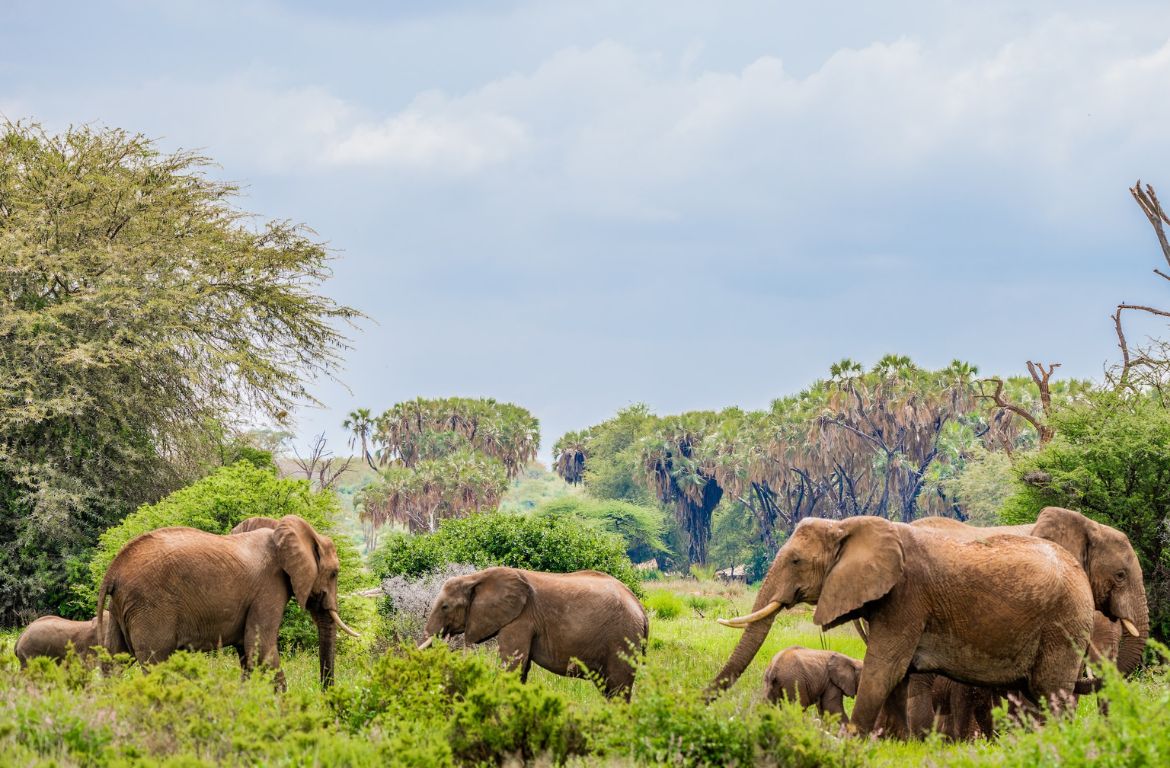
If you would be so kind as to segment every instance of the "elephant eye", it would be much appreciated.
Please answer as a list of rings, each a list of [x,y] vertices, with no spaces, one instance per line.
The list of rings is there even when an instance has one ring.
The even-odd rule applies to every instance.
[[[1115,574],[1115,578],[1120,581],[1125,579],[1126,575],[1126,571],[1124,569],[1118,570]]]
[[[441,605],[441,609],[445,611],[449,609],[449,604],[445,602]]]

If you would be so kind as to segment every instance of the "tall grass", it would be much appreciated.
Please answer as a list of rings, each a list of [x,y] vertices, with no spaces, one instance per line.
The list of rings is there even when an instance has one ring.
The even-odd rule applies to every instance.
[[[300,651],[283,658],[289,690],[277,694],[267,674],[242,680],[234,653],[178,655],[147,672],[132,664],[120,665],[107,677],[74,661],[61,666],[39,660],[22,672],[11,653],[13,635],[0,635],[0,764],[118,765],[170,763],[176,765],[479,765],[564,763],[578,765],[1007,765],[1162,765],[1170,761],[1170,695],[1164,670],[1127,682],[1108,674],[1103,695],[1110,700],[1109,715],[1099,714],[1093,697],[1085,697],[1076,715],[1033,730],[1007,728],[997,743],[947,744],[938,739],[906,743],[840,737],[835,723],[824,723],[792,706],[772,707],[762,697],[762,671],[773,654],[790,645],[832,649],[858,657],[865,647],[848,627],[821,633],[805,610],[782,612],[760,654],[737,684],[709,706],[701,694],[740,636],[690,609],[669,620],[655,620],[631,703],[606,700],[588,680],[562,678],[534,667],[526,684],[502,670],[490,649],[456,652],[440,645],[424,652],[397,646],[382,654],[346,639],[340,640],[336,687],[325,693],[318,687],[316,655]],[[725,599],[730,613],[747,610],[752,595],[743,592]],[[378,621],[370,610],[370,629]]]

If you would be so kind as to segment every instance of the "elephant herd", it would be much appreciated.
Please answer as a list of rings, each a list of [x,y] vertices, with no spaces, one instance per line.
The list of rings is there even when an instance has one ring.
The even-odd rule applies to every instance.
[[[1121,533],[1070,510],[1050,507],[1043,509],[1034,525],[978,529],[952,520],[931,517],[907,525],[873,517],[803,520],[777,555],[761,587],[750,615],[720,622],[745,632],[709,689],[711,696],[734,683],[760,649],[778,610],[800,603],[815,605],[814,622],[826,629],[852,621],[858,624],[867,643],[864,665],[856,667],[856,680],[845,679],[843,661],[813,656],[804,648],[780,654],[769,669],[770,681],[787,674],[792,678],[775,684],[803,703],[842,713],[836,700],[843,695],[856,695],[850,725],[864,734],[878,726],[887,733],[917,735],[929,729],[945,704],[957,701],[989,733],[987,714],[997,696],[1011,696],[1033,711],[1043,702],[1059,713],[1073,694],[1093,689],[1083,674],[1092,638],[1096,657],[1113,657],[1123,674],[1139,666],[1150,627],[1141,568],[1129,540]],[[967,721],[953,724],[953,733],[970,734]],[[807,670],[819,665],[825,668],[811,675]],[[826,680],[837,690],[826,692]]]
[[[1112,659],[1124,674],[1139,666],[1150,627],[1142,574],[1132,546],[1123,534],[1070,510],[1046,507],[1033,525],[979,528],[936,517],[905,524],[874,517],[803,520],[775,557],[749,615],[719,622],[744,631],[737,645],[706,691],[709,699],[736,682],[760,649],[778,611],[802,603],[815,606],[813,621],[825,630],[852,621],[867,643],[864,662],[831,652],[792,647],[776,654],[764,675],[767,699],[789,698],[845,718],[843,697],[856,697],[849,723],[855,731],[917,736],[934,727],[955,738],[991,732],[990,709],[1004,697],[1035,710],[1043,701],[1058,712],[1073,694],[1095,689],[1084,660]],[[113,653],[129,652],[142,664],[163,659],[175,650],[235,647],[245,670],[260,662],[279,670],[276,640],[285,604],[291,596],[314,617],[319,634],[321,682],[332,682],[337,629],[354,634],[337,615],[338,558],[333,542],[291,514],[281,519],[249,518],[223,537],[187,528],[163,528],[135,538],[116,555],[100,587],[97,618],[82,623],[47,616],[32,623],[16,644],[17,656],[62,655],[67,641],[82,651],[101,645]],[[532,662],[557,674],[599,678],[607,696],[631,696],[637,650],[645,647],[649,629],[646,611],[627,587],[612,577],[593,571],[553,574],[498,567],[446,580],[430,610],[423,648],[436,638],[462,634],[469,644],[497,638],[501,658],[525,680]]]

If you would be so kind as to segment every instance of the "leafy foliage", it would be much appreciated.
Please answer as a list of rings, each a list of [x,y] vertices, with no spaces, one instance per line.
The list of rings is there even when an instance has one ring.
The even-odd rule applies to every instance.
[[[1165,642],[1170,636],[1170,423],[1170,412],[1153,396],[1100,391],[1085,402],[1053,413],[1056,436],[1044,449],[1018,464],[1019,490],[1006,504],[1001,517],[1008,523],[1031,522],[1045,505],[1073,508],[1094,519],[1123,531],[1130,539],[1138,555],[1145,578],[1153,637]]]
[[[82,127],[51,136],[35,125],[7,124],[0,127],[0,462],[0,550],[7,552],[0,584],[0,623],[58,604],[64,598],[67,563],[92,545],[98,532],[144,502],[154,501],[216,465],[226,421],[246,413],[278,417],[297,403],[312,399],[303,381],[335,370],[346,343],[335,324],[356,319],[359,313],[314,292],[328,274],[328,253],[303,227],[283,221],[257,226],[232,204],[239,188],[207,177],[208,158],[191,153],[162,154],[150,140],[121,131]]]
[[[538,517],[550,517],[565,520],[575,520],[585,525],[620,537],[624,541],[628,557],[635,562],[643,562],[649,559],[670,554],[669,549],[663,538],[666,525],[665,516],[661,509],[613,499],[597,499],[579,496],[568,496],[544,503],[532,513]]]
[[[546,516],[530,517],[500,513],[490,513],[467,518],[442,521],[436,533],[412,535],[399,534],[387,538],[371,560],[371,568],[380,578],[401,575],[417,577],[452,563],[466,563],[481,568],[499,565],[533,570],[563,573],[587,569],[597,570],[618,578],[637,595],[641,595],[641,587],[620,539],[615,536],[583,526],[573,520]]]
[[[385,468],[378,481],[363,489],[355,499],[362,520],[375,529],[389,522],[404,524],[412,531],[435,532],[439,520],[460,517],[497,507],[509,481],[518,476],[534,457],[539,439],[539,422],[524,408],[490,399],[451,398],[432,400],[419,399],[396,404],[372,422],[372,442],[378,446],[378,460]],[[365,444],[362,430],[371,429],[367,410],[358,409],[344,423]]]

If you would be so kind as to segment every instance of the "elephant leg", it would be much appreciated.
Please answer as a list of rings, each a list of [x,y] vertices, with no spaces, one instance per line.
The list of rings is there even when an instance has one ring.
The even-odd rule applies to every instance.
[[[995,736],[992,712],[997,703],[996,694],[991,688],[977,688],[972,703],[972,716],[984,738],[991,740]]]
[[[507,669],[513,670],[519,669],[521,681],[526,682],[531,663],[532,629],[528,625],[517,622],[503,627],[498,634],[498,650],[500,657]],[[564,674],[563,670],[558,674]]]
[[[281,668],[277,644],[280,621],[283,615],[284,606],[280,604],[278,612],[270,607],[262,606],[253,606],[246,617],[242,643],[237,649],[246,676],[258,665],[263,664],[274,671],[274,687],[282,692],[286,689],[285,676]]]
[[[906,732],[905,692],[908,682],[906,678],[913,652],[913,646],[903,642],[897,634],[879,632],[877,627],[871,624],[872,630],[850,724],[862,733],[869,733],[891,694],[899,687],[902,706],[892,705],[888,710],[895,726]]]
[[[836,715],[841,723],[848,723],[848,718],[846,715],[843,703],[843,692],[835,685],[830,684],[822,694],[818,703],[818,708],[821,712]]]
[[[605,676],[605,694],[608,699],[618,695],[623,695],[627,702],[631,699],[635,673],[635,668],[633,664],[625,653],[613,653],[608,661]]]
[[[921,739],[935,727],[935,711],[933,699],[933,689],[937,676],[930,673],[913,673],[908,675],[904,681],[906,686],[906,705],[903,711],[906,713],[906,732],[910,738]]]

